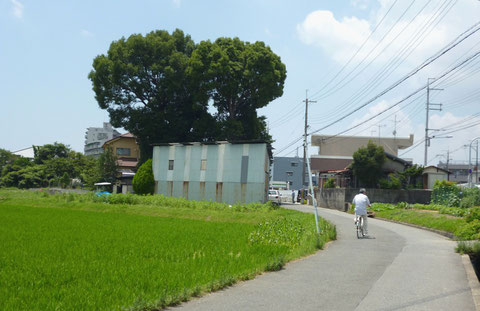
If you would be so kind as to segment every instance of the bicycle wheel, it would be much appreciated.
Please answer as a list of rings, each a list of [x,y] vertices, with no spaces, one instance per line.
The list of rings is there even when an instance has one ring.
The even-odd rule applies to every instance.
[[[357,217],[356,228],[357,237],[359,240],[362,234],[361,223],[361,217],[359,217],[358,219]]]
[[[361,237],[364,237],[365,236],[364,229],[364,220],[362,215],[360,218],[360,225]]]

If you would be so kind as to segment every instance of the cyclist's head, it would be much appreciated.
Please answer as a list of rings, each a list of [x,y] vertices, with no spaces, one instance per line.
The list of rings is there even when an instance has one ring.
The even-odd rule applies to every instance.
[[[359,191],[359,193],[364,193],[362,194],[366,193],[366,189],[365,188],[361,188]]]

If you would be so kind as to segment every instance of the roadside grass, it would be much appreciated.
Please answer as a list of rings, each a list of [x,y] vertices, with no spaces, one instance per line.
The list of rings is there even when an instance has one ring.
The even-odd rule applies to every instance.
[[[462,218],[443,215],[424,211],[420,210],[410,209],[394,209],[392,210],[387,210],[379,211],[375,212],[378,217],[384,218],[407,223],[418,225],[424,227],[448,232],[454,234],[458,229],[466,224],[466,221]]]
[[[128,198],[137,202],[128,204],[101,201],[92,195],[51,195],[39,192],[0,190],[0,310],[154,310],[177,304],[190,298],[228,286],[240,280],[247,280],[262,272],[281,269],[287,261],[313,253],[326,242],[336,237],[335,227],[321,219],[322,236],[318,237],[315,230],[315,222],[311,215],[289,210],[273,208],[269,205],[231,206],[208,202],[193,203],[180,200],[149,197]]]
[[[456,252],[469,255],[471,261],[475,271],[478,279],[480,280],[480,242],[478,241],[461,241],[457,243]]]

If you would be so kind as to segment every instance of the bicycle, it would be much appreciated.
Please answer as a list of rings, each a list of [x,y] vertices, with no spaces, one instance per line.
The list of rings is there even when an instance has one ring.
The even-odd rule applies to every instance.
[[[356,215],[356,219],[355,221],[357,237],[359,240],[360,238],[365,236],[364,229],[364,221],[362,216]]]

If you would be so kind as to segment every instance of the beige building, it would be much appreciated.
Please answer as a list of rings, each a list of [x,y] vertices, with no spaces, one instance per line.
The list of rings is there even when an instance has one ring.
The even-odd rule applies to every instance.
[[[105,142],[103,146],[104,150],[111,148],[113,152],[118,158],[117,163],[119,167],[118,178],[114,188],[114,192],[123,193],[132,192],[132,180],[137,169],[137,165],[140,155],[139,147],[136,141],[136,137],[130,133],[126,133]]]
[[[322,173],[330,171],[336,171],[345,169],[353,160],[353,153],[362,147],[366,147],[369,141],[371,141],[377,145],[383,146],[385,152],[395,157],[398,157],[398,150],[405,149],[413,145],[414,137],[412,133],[409,138],[376,137],[356,136],[341,136],[321,135],[312,135],[312,146],[316,146],[320,148],[318,154],[311,157],[311,162],[312,172],[318,173]]]
[[[377,145],[382,146],[386,152],[395,156],[398,156],[398,150],[407,148],[413,145],[414,137],[412,133],[409,138],[376,137],[356,136],[337,136],[333,137],[328,135],[312,135],[312,146],[319,146],[319,155],[330,156],[344,156],[351,157],[355,151],[356,151],[361,147],[365,147],[370,140]]]

